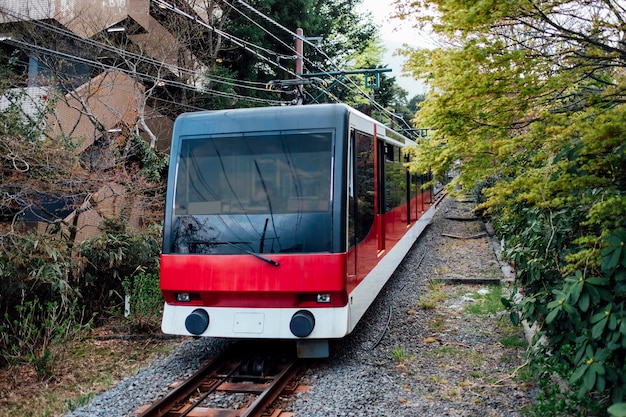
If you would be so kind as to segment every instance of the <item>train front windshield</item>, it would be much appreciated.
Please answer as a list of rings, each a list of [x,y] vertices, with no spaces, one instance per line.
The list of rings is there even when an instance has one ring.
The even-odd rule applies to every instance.
[[[184,139],[181,144],[175,188],[171,253],[228,254],[251,252],[259,253],[331,252],[331,210],[333,151],[332,132],[299,132]]]

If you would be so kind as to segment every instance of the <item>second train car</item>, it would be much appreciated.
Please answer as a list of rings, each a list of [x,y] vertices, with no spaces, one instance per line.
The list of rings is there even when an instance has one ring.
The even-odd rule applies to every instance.
[[[431,219],[435,210],[433,190],[421,190],[425,177],[408,174],[403,148],[415,143],[343,103],[212,111],[182,114],[176,120],[173,130],[160,271],[160,284],[165,303],[161,330],[167,334],[229,338],[296,339],[299,357],[328,357],[328,340],[342,338],[350,333]]]

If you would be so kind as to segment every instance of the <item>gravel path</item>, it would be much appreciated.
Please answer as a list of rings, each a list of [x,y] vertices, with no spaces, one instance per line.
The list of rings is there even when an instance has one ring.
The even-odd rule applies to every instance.
[[[480,221],[463,221],[456,218],[470,216],[469,205],[447,197],[440,205],[431,225],[414,247],[351,335],[345,339],[331,343],[331,357],[306,372],[305,383],[311,386],[309,391],[283,399],[279,407],[302,417],[334,416],[521,416],[521,408],[531,401],[531,388],[515,377],[524,362],[523,329],[512,327],[502,312],[472,312],[467,309],[474,307],[479,310],[488,292],[497,290],[485,284],[503,278],[494,250],[493,241],[487,236],[475,237],[485,231]],[[131,416],[138,403],[146,403],[164,394],[164,385],[193,373],[200,364],[225,348],[229,342],[209,339],[188,339],[179,346],[173,355],[157,360],[149,367],[95,398],[86,406],[69,413],[67,417],[98,416]],[[473,238],[468,240],[441,235]]]
[[[468,306],[479,303],[484,294],[495,289],[484,284],[495,280],[505,280],[496,256],[494,242],[487,236],[469,239],[448,238],[441,234],[468,237],[485,233],[482,222],[449,219],[470,216],[469,206],[447,197],[441,204],[426,234],[419,240],[350,337],[331,348],[332,356],[321,368],[309,373],[307,379],[313,388],[283,407],[303,416],[522,416],[521,408],[530,401],[531,389],[514,378],[525,357],[523,329],[511,326],[505,313],[478,314],[467,311]],[[507,292],[507,285],[503,282],[501,290]]]

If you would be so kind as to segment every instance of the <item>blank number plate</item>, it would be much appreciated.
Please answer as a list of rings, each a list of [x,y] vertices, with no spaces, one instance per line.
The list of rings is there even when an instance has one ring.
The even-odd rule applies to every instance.
[[[263,332],[264,324],[264,314],[260,313],[236,313],[234,319],[234,327],[233,329],[234,333],[249,333],[260,334]]]

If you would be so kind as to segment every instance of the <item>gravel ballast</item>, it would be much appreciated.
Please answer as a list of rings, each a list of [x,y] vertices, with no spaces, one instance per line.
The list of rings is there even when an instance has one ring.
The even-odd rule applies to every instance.
[[[531,401],[531,388],[516,377],[524,367],[525,351],[522,327],[512,328],[504,311],[481,312],[480,306],[490,291],[509,290],[505,282],[499,287],[488,284],[505,279],[495,252],[497,248],[480,221],[471,218],[470,205],[447,196],[440,204],[431,224],[409,253],[351,335],[330,345],[330,358],[319,362],[306,372],[303,382],[310,386],[310,390],[280,399],[278,407],[299,416],[522,416],[521,409]],[[165,394],[167,385],[192,374],[204,362],[214,357],[228,345],[229,341],[210,339],[185,339],[173,354],[156,360],[148,367],[94,398],[89,404],[65,415],[69,417],[96,416],[132,416],[138,404],[148,403]]]

